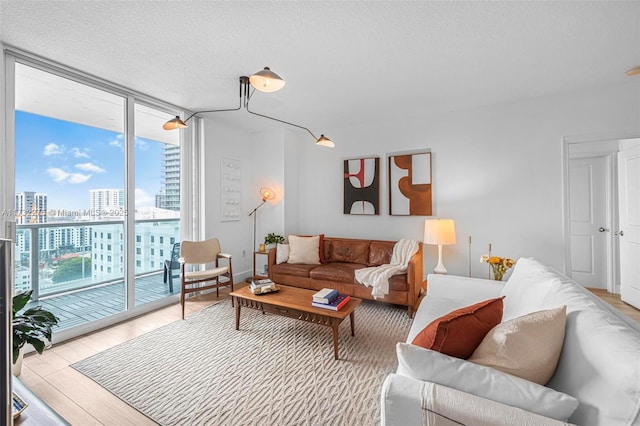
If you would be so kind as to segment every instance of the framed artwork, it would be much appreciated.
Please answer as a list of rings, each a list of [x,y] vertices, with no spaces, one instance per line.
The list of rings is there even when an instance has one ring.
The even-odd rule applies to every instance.
[[[380,208],[380,159],[377,157],[373,158],[361,158],[344,160],[344,170],[343,174],[344,184],[344,192],[343,213],[357,215],[378,215]]]
[[[407,153],[388,154],[389,203],[389,215],[432,215],[432,196],[431,151]]]
[[[220,209],[221,221],[239,221],[241,218],[241,164],[239,160],[224,158],[221,161],[220,198]]]

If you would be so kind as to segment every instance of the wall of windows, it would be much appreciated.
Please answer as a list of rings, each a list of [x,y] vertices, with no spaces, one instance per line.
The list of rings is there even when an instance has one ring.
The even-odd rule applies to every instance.
[[[4,56],[7,82],[11,84],[5,108],[14,115],[7,115],[14,151],[12,167],[15,185],[15,205],[12,213],[15,217],[15,290],[34,290],[34,302],[56,305],[63,317],[76,315],[81,309],[66,309],[60,301],[65,297],[92,299],[91,292],[102,292],[96,300],[104,302],[112,313],[131,311],[138,305],[157,305],[180,290],[176,285],[172,294],[164,276],[164,263],[170,256],[173,244],[181,240],[181,133],[163,131],[162,124],[175,115],[175,110],[119,88],[21,54],[8,53]],[[62,324],[62,328],[79,325],[78,318]]]

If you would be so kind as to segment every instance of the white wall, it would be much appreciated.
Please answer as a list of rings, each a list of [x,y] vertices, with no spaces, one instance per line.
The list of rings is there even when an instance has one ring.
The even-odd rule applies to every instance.
[[[249,187],[252,178],[253,158],[251,150],[251,135],[239,129],[222,124],[213,117],[205,117],[203,121],[205,138],[203,150],[204,159],[203,178],[203,198],[205,215],[204,220],[204,238],[210,238],[214,237],[219,238],[223,252],[231,253],[235,279],[242,279],[252,269],[252,259],[250,250],[252,234],[252,223],[247,213],[254,207],[254,197],[249,197]],[[243,214],[240,221],[221,221],[220,192],[221,158],[239,160],[241,164],[242,191],[241,210]]]
[[[492,243],[494,255],[510,257],[532,256],[564,272],[564,252],[562,198],[562,138],[598,139],[601,135],[627,137],[640,135],[640,83],[633,83],[468,110],[339,128],[321,130],[336,142],[336,148],[330,149],[315,146],[308,136],[286,128],[251,135],[206,119],[206,158],[211,167],[205,171],[206,209],[206,236],[219,236],[225,249],[233,254],[236,273],[251,271],[252,220],[247,214],[261,202],[258,188],[268,186],[277,191],[278,198],[258,211],[257,244],[269,231],[285,235],[297,233],[396,240],[402,238],[422,239],[425,217],[389,216],[386,153],[427,148],[432,150],[435,216],[453,218],[456,222],[458,244],[444,247],[445,264],[450,274],[467,275],[470,264],[473,276],[488,277],[488,265],[479,263],[479,257],[486,252],[488,243]],[[377,216],[344,215],[342,211],[343,159],[373,155],[381,156],[381,214]],[[243,210],[246,214],[240,222],[219,222],[219,159],[222,155],[241,160],[243,169]],[[437,261],[437,248],[426,246],[425,271],[432,271]],[[468,244],[469,235],[472,239],[471,250]]]
[[[433,154],[434,216],[456,219],[458,245],[444,247],[445,265],[451,274],[468,275],[468,236],[472,236],[471,265],[473,276],[488,277],[488,265],[479,263],[479,257],[487,251],[487,244],[492,242],[494,255],[511,257],[532,256],[562,271],[564,251],[562,201],[561,139],[568,136],[611,135],[629,136],[640,135],[640,83],[626,84],[545,98],[421,117],[408,117],[402,121],[375,123],[322,131],[336,142],[335,149],[323,149],[300,141],[296,159],[287,155],[285,176],[288,185],[292,175],[296,175],[298,208],[295,231],[303,233],[323,233],[328,236],[360,237],[386,239],[412,238],[422,239],[424,217],[388,216],[386,153],[430,147]],[[352,216],[342,214],[342,175],[343,159],[372,155],[381,156],[381,214],[377,216]],[[426,271],[432,271],[437,261],[437,249],[427,245]]]

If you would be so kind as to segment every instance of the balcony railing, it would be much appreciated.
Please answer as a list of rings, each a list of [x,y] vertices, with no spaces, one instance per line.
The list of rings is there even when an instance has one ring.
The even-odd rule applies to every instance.
[[[127,253],[124,238],[124,220],[77,221],[25,224],[17,224],[16,245],[15,286],[17,291],[32,289],[34,301],[43,297],[124,281],[126,256],[134,256],[135,277],[162,271],[165,260],[170,258],[173,244],[179,241],[179,219],[148,219],[135,221],[134,253]]]

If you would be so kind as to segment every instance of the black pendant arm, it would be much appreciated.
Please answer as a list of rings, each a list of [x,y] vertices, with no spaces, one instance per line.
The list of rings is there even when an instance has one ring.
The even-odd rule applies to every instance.
[[[209,110],[197,111],[192,114],[186,119],[184,120],[184,124],[185,123],[197,114],[201,113],[205,113],[222,112],[237,111],[241,109],[243,105],[242,103],[243,95],[243,82],[244,81],[240,80],[240,85],[239,102],[238,107],[229,109],[223,109]]]
[[[246,109],[248,113],[272,120],[276,121],[295,127],[302,129],[306,131],[317,141],[318,139],[308,128],[289,122],[276,118],[272,117],[249,110],[249,106],[247,102]]]

